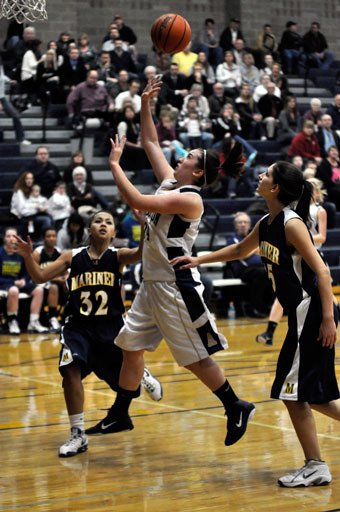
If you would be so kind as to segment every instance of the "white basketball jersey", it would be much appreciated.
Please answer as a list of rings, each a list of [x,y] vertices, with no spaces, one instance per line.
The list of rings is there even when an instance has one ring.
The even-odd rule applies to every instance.
[[[177,214],[146,213],[143,257],[143,279],[146,281],[172,281],[191,279],[200,280],[198,269],[192,269],[183,271],[176,269],[169,264],[169,260],[177,256],[187,255],[191,255],[193,245],[197,237],[201,216],[196,219],[187,219]],[[156,192],[156,195],[167,194],[190,193],[200,194],[200,187],[192,185],[187,185],[176,189],[172,187],[177,183],[173,180],[164,180]]]

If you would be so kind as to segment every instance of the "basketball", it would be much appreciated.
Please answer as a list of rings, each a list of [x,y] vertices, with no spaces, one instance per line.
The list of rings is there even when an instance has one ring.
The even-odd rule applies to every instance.
[[[191,39],[191,28],[187,20],[178,14],[168,13],[170,14],[165,14],[157,18],[154,22],[151,29],[151,38],[155,47],[160,51],[172,54],[173,53],[177,53],[183,50],[189,43]]]

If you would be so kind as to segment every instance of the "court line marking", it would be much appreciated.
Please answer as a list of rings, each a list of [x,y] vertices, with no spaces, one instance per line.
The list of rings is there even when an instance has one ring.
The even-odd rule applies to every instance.
[[[168,409],[176,411],[201,415],[222,419],[224,421],[226,421],[225,417],[218,414],[213,413],[200,410],[187,409],[177,406],[170,405],[163,402],[158,402],[147,400],[142,399],[144,398],[139,398],[137,403],[142,403],[150,405],[152,404],[157,407]],[[252,425],[282,431],[295,433],[295,429],[291,428],[259,422],[252,420],[249,425]],[[16,378],[26,381],[33,382],[60,388],[59,384],[35,378],[20,376]],[[102,396],[110,396],[109,391],[101,391],[88,389],[87,391],[85,388],[85,394],[88,393],[96,394]],[[340,436],[335,436],[327,434],[318,433],[318,437],[323,438],[335,440],[340,440]],[[13,374],[8,374],[8,376],[15,377]],[[138,415],[141,417],[146,415]],[[32,428],[29,425],[28,428]],[[0,429],[0,431],[4,429]]]

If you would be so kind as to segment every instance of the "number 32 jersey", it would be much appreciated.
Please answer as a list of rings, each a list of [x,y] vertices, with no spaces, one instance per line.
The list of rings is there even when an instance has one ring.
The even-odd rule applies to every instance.
[[[72,250],[72,261],[68,280],[69,292],[69,297],[66,312],[67,316],[80,320],[103,320],[121,316],[124,312],[124,307],[121,295],[121,275],[116,248],[108,248],[99,260],[92,260],[89,255],[86,247],[82,247]]]

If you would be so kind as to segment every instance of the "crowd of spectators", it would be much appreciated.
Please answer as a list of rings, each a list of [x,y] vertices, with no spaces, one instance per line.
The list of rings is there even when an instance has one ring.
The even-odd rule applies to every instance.
[[[34,27],[28,26],[19,34],[7,38],[4,44],[2,75],[0,72],[0,94],[2,76],[20,96],[25,96],[28,104],[65,103],[67,111],[65,125],[77,131],[87,125],[89,119],[98,119],[107,141],[114,131],[127,136],[127,142],[122,164],[129,170],[148,168],[149,163],[141,145],[139,116],[143,86],[151,76],[162,73],[163,86],[153,104],[153,113],[164,154],[172,165],[185,151],[201,146],[218,150],[226,139],[236,139],[242,142],[247,160],[246,195],[254,195],[256,174],[249,172],[256,165],[256,151],[251,144],[252,140],[271,140],[279,142],[282,158],[302,157],[305,163],[311,159],[324,166],[316,174],[324,173],[323,168],[332,165],[332,195],[338,208],[335,162],[335,150],[331,151],[333,164],[329,164],[329,149],[334,146],[339,150],[340,139],[336,131],[340,129],[340,95],[335,96],[334,105],[325,112],[319,98],[312,98],[310,109],[306,113],[300,112],[297,98],[290,92],[287,75],[308,67],[329,68],[334,58],[318,22],[314,20],[303,36],[295,21],[288,21],[280,37],[273,33],[272,26],[266,22],[259,33],[254,46],[248,44],[242,32],[240,19],[232,18],[223,30],[219,30],[213,18],[205,19],[202,27],[184,50],[171,56],[163,54],[154,47],[146,62],[139,58],[137,36],[133,29],[126,25],[121,15],[115,15],[99,47],[94,46],[85,32],[75,36],[65,31],[43,49]],[[49,207],[36,206],[36,214],[16,213],[20,221],[32,217],[34,226],[49,218],[59,228],[64,220],[57,212],[59,203],[63,204],[70,199],[70,207],[63,207],[63,213],[77,212],[84,216],[85,208],[106,207],[105,198],[94,188],[92,174],[81,161],[62,175],[50,161],[47,148],[39,147],[33,164],[24,170],[33,173],[34,183],[41,187],[41,195],[47,198]],[[231,198],[242,192],[232,183],[224,183],[223,188],[215,188]],[[12,113],[18,140],[24,139],[19,116]],[[0,102],[5,110],[4,99],[0,98]],[[214,188],[207,193],[214,195]]]

